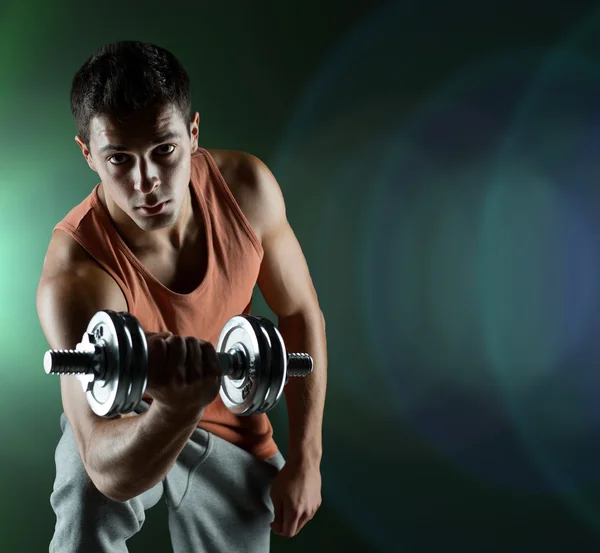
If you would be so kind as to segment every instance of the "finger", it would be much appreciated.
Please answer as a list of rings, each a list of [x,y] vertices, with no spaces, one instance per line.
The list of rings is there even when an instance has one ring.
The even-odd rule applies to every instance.
[[[293,536],[297,535],[312,518],[312,516],[310,516],[308,512],[305,512],[299,519],[293,534],[291,535]]]
[[[213,346],[210,342],[206,342],[198,341],[202,352],[203,367],[204,375],[207,377],[214,377],[219,378],[221,375],[221,371],[218,358],[218,354]]]
[[[164,340],[174,335],[173,334],[173,333],[167,331],[154,333],[155,332],[148,332],[144,332],[146,339],[147,345],[150,346],[150,344],[156,341],[155,339]]]
[[[284,506],[283,510],[282,531],[282,535],[287,537],[291,537],[295,534],[295,530],[297,526],[298,520],[298,513],[293,509],[291,505],[287,505],[289,506]]]
[[[187,375],[186,383],[191,384],[202,376],[202,354],[199,342],[196,338],[188,337],[186,340],[187,355],[186,359]]]
[[[148,343],[148,383],[149,387],[162,384],[165,377],[164,368],[166,364],[168,352],[168,348],[166,342],[161,339],[150,339]]]
[[[274,519],[271,524],[271,528],[274,533],[282,535],[282,530],[283,510],[281,501],[275,499],[273,502],[274,515]]]
[[[184,363],[186,352],[186,346],[184,338],[175,334],[165,340],[167,347],[167,357],[165,365],[165,372],[170,375],[181,383],[186,383],[186,368]]]
[[[222,380],[222,372],[219,364],[217,352],[211,343],[199,341],[202,352],[202,370],[203,376],[207,384],[212,384],[206,388],[216,396],[219,392]]]

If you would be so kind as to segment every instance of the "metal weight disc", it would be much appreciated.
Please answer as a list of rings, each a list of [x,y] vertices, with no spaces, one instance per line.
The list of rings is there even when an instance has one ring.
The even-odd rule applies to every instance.
[[[269,387],[264,401],[259,409],[258,413],[265,413],[270,410],[277,404],[281,397],[287,377],[287,353],[284,341],[277,327],[269,320],[263,317],[254,317],[269,336],[270,344],[271,359],[270,366]]]
[[[123,321],[117,312],[110,310],[105,310],[111,317],[118,336],[118,348],[120,360],[120,370],[118,374],[118,384],[117,395],[111,410],[106,413],[105,418],[114,417],[120,413],[127,398],[131,385],[131,367],[132,349],[133,345],[131,336]]]
[[[148,356],[147,341],[143,330],[136,318],[127,312],[120,312],[119,316],[127,329],[132,340],[132,351],[129,372],[130,385],[129,392],[119,412],[123,414],[129,413],[137,407],[141,400],[146,389],[147,383]]]
[[[128,398],[131,391],[132,383],[132,361],[134,353],[133,350],[133,338],[130,330],[126,324],[120,313],[114,312],[118,320],[114,322],[117,329],[122,331],[126,338],[123,342],[119,342],[119,348],[122,352],[123,364],[121,369],[120,378],[119,389],[123,391],[122,400],[118,403],[110,414],[112,416],[122,413],[128,401]]]
[[[105,353],[106,373],[103,379],[96,379],[86,392],[87,399],[90,406],[97,415],[105,417],[111,417],[116,415],[125,398],[126,393],[123,368],[128,366],[131,349],[131,344],[128,334],[124,330],[123,325],[114,311],[106,310],[95,314],[88,324],[87,333],[94,335],[97,343],[102,344]]]
[[[254,324],[257,329],[257,335],[260,343],[263,343],[265,349],[268,354],[264,357],[255,378],[258,380],[263,391],[257,401],[257,406],[252,414],[258,414],[263,413],[264,406],[267,401],[271,386],[271,368],[273,360],[272,356],[271,337],[265,326],[260,323],[259,317],[253,316],[247,316]]]
[[[220,335],[216,349],[217,353],[227,353],[232,349],[244,349],[248,369],[243,378],[235,379],[226,376],[222,378],[220,393],[221,398],[226,407],[236,415],[253,415],[263,402],[267,391],[266,381],[259,376],[263,370],[264,364],[268,366],[269,348],[265,347],[265,341],[258,323],[248,316],[240,315],[232,318],[226,323]]]
[[[120,313],[115,313],[116,317],[115,325],[117,329],[123,332],[125,340],[119,342],[119,348],[122,354],[123,359],[119,376],[119,390],[122,391],[121,400],[115,403],[115,406],[108,416],[112,416],[123,413],[129,401],[129,396],[131,391],[132,379],[133,338],[125,320],[122,318]]]
[[[259,414],[264,412],[263,408],[268,398],[270,391],[272,378],[271,369],[273,362],[271,342],[271,338],[265,327],[259,321],[258,317],[251,316],[250,318],[257,328],[259,343],[264,344],[264,348],[266,352],[261,363],[260,368],[256,373],[255,378],[259,383],[261,392],[260,397],[257,392],[257,406],[252,414]]]
[[[255,369],[253,377],[253,386],[256,391],[254,395],[253,406],[243,415],[249,415],[261,413],[261,408],[264,403],[269,391],[271,379],[271,370],[270,368],[272,363],[270,338],[268,334],[255,316],[245,315],[245,319],[253,326],[255,336],[258,342],[260,354],[260,363],[255,364]]]

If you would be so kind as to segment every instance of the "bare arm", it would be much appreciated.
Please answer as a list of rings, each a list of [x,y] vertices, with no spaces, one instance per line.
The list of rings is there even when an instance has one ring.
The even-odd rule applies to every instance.
[[[327,378],[327,366],[325,321],[302,249],[287,219],[283,195],[271,171],[257,158],[249,155],[248,162],[251,166],[253,199],[249,206],[253,219],[259,221],[264,255],[258,279],[258,285],[267,303],[278,318],[278,326],[288,350],[306,352],[314,358],[314,372],[306,378],[291,379],[285,388],[289,425],[289,442],[288,461],[306,465],[320,466],[322,451],[322,428]]]
[[[308,311],[294,316],[278,318],[278,327],[289,351],[301,351],[310,354],[313,359],[314,371],[309,377],[298,379],[290,379],[284,390],[288,410],[289,440],[288,461],[297,464],[320,466],[322,454],[322,430],[327,378],[326,340],[324,319],[320,311]]]
[[[322,430],[327,378],[327,366],[325,321],[303,252],[287,219],[283,196],[274,177],[264,164],[254,161],[256,207],[260,216],[264,254],[258,279],[258,285],[268,305],[278,317],[279,329],[289,351],[308,352],[314,360],[313,374],[305,378],[291,379],[285,388],[289,427],[289,446],[286,464],[273,482],[271,493],[275,515],[271,528],[278,534],[290,537],[296,535],[315,514],[321,503],[321,484]]]
[[[298,351],[308,353],[313,359],[313,373],[306,378],[290,379],[284,390],[287,405],[289,430],[288,462],[301,465],[319,467],[322,455],[322,430],[327,378],[327,364],[325,320],[319,306],[305,260],[291,227],[286,223],[265,243],[265,256],[259,277],[259,286],[266,302],[278,317],[278,326],[288,351]]]
[[[60,383],[64,412],[72,427],[83,463],[94,485],[107,497],[120,501],[125,501],[149,489],[165,477],[196,427],[198,419],[181,420],[157,403],[153,403],[148,412],[137,416],[108,419],[98,416],[91,410],[79,381],[73,376],[60,376]],[[50,244],[37,294],[37,309],[42,328],[51,349],[72,349],[81,339],[89,321],[98,310],[127,311],[125,299],[117,284],[94,262],[66,235],[57,230]]]

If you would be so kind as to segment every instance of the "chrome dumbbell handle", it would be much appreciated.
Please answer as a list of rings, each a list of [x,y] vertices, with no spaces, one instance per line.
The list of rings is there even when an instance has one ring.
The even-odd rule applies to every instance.
[[[218,359],[222,374],[233,379],[239,379],[244,378],[247,365],[246,361],[247,357],[244,351],[240,348],[232,348],[226,353],[218,353]],[[305,377],[311,374],[313,367],[312,356],[302,353],[287,353],[287,376],[292,377]]]
[[[79,375],[77,374],[93,375],[101,379],[102,375],[102,363],[98,361],[99,355],[96,353],[84,352],[76,350],[50,350],[45,353],[43,362],[45,374]]]
[[[290,377],[305,377],[311,374],[313,369],[313,361],[311,356],[305,353],[287,353],[287,375]]]
[[[102,379],[102,367],[100,347],[97,347],[97,351],[93,353],[74,350],[50,350],[45,353],[43,365],[46,374],[74,375],[79,374],[92,375]],[[245,355],[242,350],[232,348],[228,353],[217,353],[222,374],[233,379],[239,379],[244,377],[245,364],[244,359]],[[308,354],[287,353],[288,360],[287,373],[289,377],[304,377],[312,373],[312,359]]]

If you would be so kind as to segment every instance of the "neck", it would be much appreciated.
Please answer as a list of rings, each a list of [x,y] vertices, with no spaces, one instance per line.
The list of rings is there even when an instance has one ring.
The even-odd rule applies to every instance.
[[[118,233],[132,251],[180,250],[184,245],[199,232],[193,216],[194,209],[190,189],[188,188],[176,222],[172,226],[155,230],[143,230],[109,198],[107,198],[101,183],[98,192],[99,200],[108,212]]]

